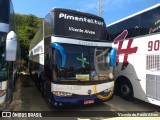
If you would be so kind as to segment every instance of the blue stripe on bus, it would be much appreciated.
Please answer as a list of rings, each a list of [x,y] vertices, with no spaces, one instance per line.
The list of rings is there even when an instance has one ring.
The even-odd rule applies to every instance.
[[[56,49],[60,52],[62,59],[61,63],[61,67],[64,67],[65,65],[66,58],[66,54],[64,48],[60,45],[56,43],[51,43],[51,47]]]

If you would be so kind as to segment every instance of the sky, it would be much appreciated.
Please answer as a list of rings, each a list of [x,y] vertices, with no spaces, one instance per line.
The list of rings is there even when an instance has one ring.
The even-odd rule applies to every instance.
[[[15,13],[24,14],[32,14],[38,17],[43,18],[44,18],[47,13],[53,8],[65,8],[70,9],[77,10],[93,14],[97,14],[97,0],[12,0],[15,12]],[[102,11],[103,11],[102,16],[104,19],[107,25],[118,20],[133,14],[140,11],[157,4],[160,3],[160,0],[103,0],[103,4]]]

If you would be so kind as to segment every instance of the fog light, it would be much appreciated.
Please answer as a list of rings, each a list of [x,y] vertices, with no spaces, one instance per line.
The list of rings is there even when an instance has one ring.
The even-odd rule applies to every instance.
[[[59,106],[62,106],[62,103],[59,103]]]
[[[56,102],[53,104],[56,106],[59,104]]]

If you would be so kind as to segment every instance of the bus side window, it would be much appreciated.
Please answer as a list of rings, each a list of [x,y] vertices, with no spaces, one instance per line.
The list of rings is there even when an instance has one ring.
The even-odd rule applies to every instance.
[[[112,26],[107,28],[108,32],[108,35],[107,40],[114,42],[112,41],[115,39],[117,32],[115,29],[117,28],[114,26]]]
[[[139,16],[136,16],[130,19],[125,20],[121,22],[116,25],[115,24],[115,29],[117,32],[115,33],[118,33],[114,36],[116,37],[120,34],[125,30],[129,31],[128,32],[128,36],[127,34],[126,38],[130,38],[135,37],[139,35]]]
[[[160,28],[160,21],[159,23],[160,19],[160,14],[159,16],[160,7],[159,7],[155,9],[147,12],[140,15],[140,28],[141,26],[140,35],[152,34],[150,33],[160,32],[159,26]]]

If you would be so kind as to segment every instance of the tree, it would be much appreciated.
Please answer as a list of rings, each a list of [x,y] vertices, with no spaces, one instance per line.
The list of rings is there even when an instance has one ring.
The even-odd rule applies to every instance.
[[[35,35],[38,30],[39,27],[41,22],[42,22],[42,19],[35,16],[31,14],[30,15],[26,15],[16,14],[16,27],[18,39],[20,40],[21,48],[21,57],[25,62],[27,66],[28,59],[29,49],[29,48],[31,41]]]

